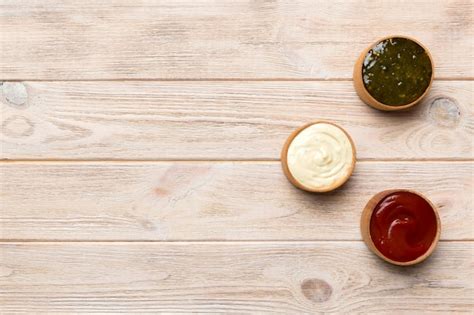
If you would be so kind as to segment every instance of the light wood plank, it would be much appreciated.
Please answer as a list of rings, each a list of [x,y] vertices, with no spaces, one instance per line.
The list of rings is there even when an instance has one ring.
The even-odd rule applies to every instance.
[[[392,188],[411,188],[426,194],[439,208],[442,222],[442,240],[474,240],[473,172],[474,163],[416,162],[361,162],[356,165],[355,174],[343,188],[333,193],[322,195],[305,193],[293,187],[285,178],[278,162],[260,163],[201,162],[197,163],[92,163],[62,163],[4,163],[0,165],[2,180],[0,215],[0,235],[3,239],[76,240],[338,240],[360,240],[359,223],[361,212],[369,198],[380,190]]]
[[[28,82],[24,84],[6,82],[1,89],[2,109],[0,144],[0,156],[4,159],[232,159],[278,159],[284,141],[294,129],[312,120],[325,119],[339,123],[351,133],[356,144],[359,159],[473,159],[474,120],[473,91],[474,82],[464,81],[435,82],[433,90],[425,101],[412,111],[401,113],[386,113],[377,111],[363,104],[357,96],[351,82],[215,82]]]
[[[417,38],[431,49],[435,60],[437,78],[472,78],[474,73],[472,49],[473,45],[473,2],[469,0],[400,1],[396,0],[363,3],[355,0],[323,1],[303,0],[260,1],[232,0],[221,1],[205,0],[160,1],[144,0],[81,1],[81,6],[76,1],[40,0],[1,0],[0,5],[0,78],[13,80],[36,79],[58,80],[63,79],[170,78],[310,78],[318,79],[351,78],[354,62],[361,51],[378,38],[392,34],[403,34]]]
[[[21,311],[30,312],[139,312],[191,312],[308,314],[323,313],[397,313],[436,312],[443,313],[462,312],[471,313],[473,306],[473,242],[440,243],[433,256],[422,265],[412,268],[395,267],[383,262],[368,251],[362,242],[333,242],[291,243],[160,243],[84,244],[72,243],[40,244],[1,244],[0,279],[1,308],[6,312]]]

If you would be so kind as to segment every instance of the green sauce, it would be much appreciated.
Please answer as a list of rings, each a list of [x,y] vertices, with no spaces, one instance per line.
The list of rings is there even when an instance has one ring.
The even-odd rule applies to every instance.
[[[363,81],[366,89],[376,100],[386,105],[393,106],[399,106],[408,104],[416,100],[423,94],[430,84],[432,73],[432,66],[431,61],[426,51],[420,45],[413,41],[405,38],[390,38],[377,43],[367,54],[364,60],[362,68]]]

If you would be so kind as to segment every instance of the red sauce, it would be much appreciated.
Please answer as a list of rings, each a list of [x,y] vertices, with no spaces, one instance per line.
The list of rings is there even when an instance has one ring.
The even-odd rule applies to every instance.
[[[387,196],[380,201],[375,208],[372,214],[370,224],[370,232],[372,240],[378,250],[386,257],[398,262],[405,262],[414,260],[427,252],[436,236],[437,230],[437,219],[434,210],[428,202],[417,194],[402,191],[393,193]]]

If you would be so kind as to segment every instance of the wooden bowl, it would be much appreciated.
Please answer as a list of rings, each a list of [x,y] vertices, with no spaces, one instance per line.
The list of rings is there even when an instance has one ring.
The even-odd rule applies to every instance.
[[[380,39],[375,42],[367,47],[360,55],[355,64],[353,75],[353,83],[356,91],[361,100],[368,105],[379,110],[386,111],[398,111],[407,109],[412,107],[421,101],[428,93],[431,88],[434,76],[434,62],[431,54],[429,50],[425,46],[415,39],[411,37],[398,35],[392,35]],[[430,60],[432,69],[432,73],[429,85],[428,85],[423,94],[414,101],[410,103],[403,105],[387,105],[382,103],[374,98],[367,90],[364,84],[363,79],[362,70],[363,62],[367,54],[374,46],[380,42],[390,38],[404,38],[412,41],[416,43],[422,47],[426,52]]]
[[[418,192],[406,189],[392,189],[388,190],[385,190],[378,193],[371,198],[366,205],[362,213],[360,225],[362,237],[365,243],[371,251],[372,251],[379,257],[389,263],[400,266],[408,266],[420,263],[430,256],[436,247],[440,237],[441,229],[441,224],[437,208],[435,206],[430,200]],[[431,207],[435,215],[437,227],[436,228],[436,234],[431,245],[424,254],[411,261],[402,262],[390,259],[380,252],[375,245],[370,234],[370,223],[373,211],[380,201],[389,195],[398,192],[409,192],[417,195],[424,199]]]
[[[341,186],[349,179],[352,174],[355,167],[356,158],[356,154],[355,145],[352,139],[348,133],[341,127],[334,123],[326,121],[320,120],[306,124],[292,132],[286,141],[281,152],[281,160],[283,171],[289,181],[296,187],[302,190],[310,192],[321,193],[333,191]],[[343,177],[336,182],[331,185],[318,189],[305,186],[301,182],[294,178],[290,171],[288,164],[288,150],[292,142],[297,135],[302,131],[310,126],[314,125],[315,124],[323,123],[332,125],[336,127],[342,131],[348,138],[352,148],[352,161],[350,169],[347,176]]]

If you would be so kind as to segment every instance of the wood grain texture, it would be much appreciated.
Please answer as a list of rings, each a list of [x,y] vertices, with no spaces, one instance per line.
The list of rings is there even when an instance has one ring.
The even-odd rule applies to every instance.
[[[472,49],[473,25],[473,2],[469,0],[397,1],[362,2],[354,0],[322,1],[252,1],[242,0],[220,1],[204,0],[160,1],[142,0],[82,1],[79,7],[76,1],[41,0],[37,1],[1,0],[0,5],[0,78],[6,80],[43,79],[48,80],[142,78],[165,79],[188,78],[306,78],[319,79],[350,78],[355,60],[365,47],[381,37],[393,34],[401,34],[417,38],[429,48],[434,56],[437,78],[472,78],[474,73]]]
[[[441,243],[433,256],[420,266],[403,268],[389,265],[372,255],[362,242],[279,242],[273,243],[152,243],[88,244],[75,243],[61,244],[0,244],[2,259],[0,266],[0,297],[3,311],[85,313],[106,312],[235,313],[276,313],[280,314],[351,313],[431,313],[471,312],[474,306],[473,273],[474,275],[473,242]]]
[[[85,163],[4,163],[0,165],[0,173],[5,184],[1,190],[0,229],[2,239],[33,240],[360,240],[359,222],[362,211],[370,197],[381,190],[393,188],[404,188],[417,190],[426,195],[439,209],[442,225],[441,240],[474,240],[473,191],[474,162],[361,162],[357,164],[354,175],[340,190],[322,195],[306,193],[293,187],[286,179],[278,162],[260,163],[202,162],[196,163],[111,163],[89,162]]]
[[[474,81],[437,81],[427,98],[413,110],[399,113],[386,113],[377,111],[363,104],[357,96],[351,82],[215,82],[48,82],[4,83],[1,95],[2,107],[0,142],[0,155],[2,159],[221,159],[278,159],[284,142],[293,130],[313,120],[323,119],[337,123],[347,130],[355,141],[358,159],[473,159],[474,118],[473,93]]]
[[[389,1],[191,0],[112,0],[106,1],[0,0],[0,81],[0,182],[0,313],[261,313],[302,314],[331,313],[472,313],[474,306],[474,137],[473,0]],[[434,88],[422,104],[409,112],[386,114],[371,109],[359,100],[350,81],[354,63],[360,52],[374,40],[392,33],[416,37],[431,50],[436,65]],[[439,209],[442,225],[441,241],[431,258],[417,267],[402,268],[383,263],[360,242],[359,219],[364,205],[374,193],[391,188],[415,189],[428,196]],[[333,121],[346,129],[355,141],[359,160],[353,177],[340,190],[324,195],[308,194],[293,187],[284,177],[278,159],[284,141],[294,129],[317,118]]]

